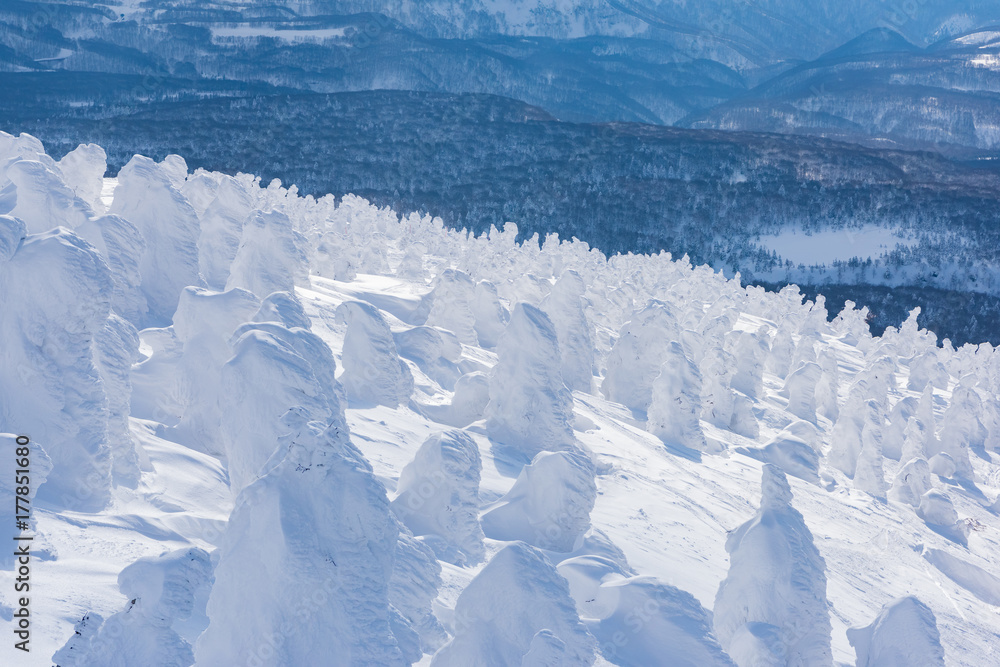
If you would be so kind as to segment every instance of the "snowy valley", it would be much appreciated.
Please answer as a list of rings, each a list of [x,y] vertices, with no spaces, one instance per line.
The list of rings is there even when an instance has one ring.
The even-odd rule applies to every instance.
[[[853,303],[830,320],[823,299],[806,300],[796,286],[767,292],[665,252],[608,256],[580,241],[535,236],[520,242],[515,224],[477,234],[448,228],[441,219],[375,206],[355,195],[314,197],[249,175],[190,170],[182,157],[133,158],[111,179],[103,149],[87,143],[54,161],[34,136],[0,134],[0,497],[14,505],[17,437],[29,437],[32,486],[31,654],[18,653],[6,631],[0,664],[73,666],[362,665],[740,665],[991,665],[1000,645],[1000,352],[987,343],[957,348],[917,325],[917,313],[876,337]],[[0,558],[0,617],[15,630],[21,605],[14,595],[18,563]]]

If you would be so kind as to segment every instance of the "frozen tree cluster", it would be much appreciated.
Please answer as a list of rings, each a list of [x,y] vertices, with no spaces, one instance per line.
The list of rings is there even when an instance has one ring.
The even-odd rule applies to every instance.
[[[1000,353],[985,344],[957,349],[917,326],[918,313],[876,337],[852,303],[831,320],[823,300],[805,301],[796,286],[772,293],[669,254],[607,256],[577,240],[522,238],[511,223],[478,236],[446,227],[440,219],[379,208],[354,195],[314,197],[249,176],[194,171],[175,155],[159,162],[138,155],[109,180],[103,150],[87,144],[54,161],[33,136],[0,136],[0,443],[31,433],[35,498],[47,508],[37,530],[59,541],[52,517],[67,513],[142,533],[106,599],[78,610],[52,658],[59,665],[541,665],[940,665],[960,648],[951,609],[925,587],[914,593],[891,572],[863,604],[843,591],[861,589],[859,543],[934,571],[975,605],[1000,606],[1000,581],[979,531],[997,511],[1000,482]],[[193,462],[214,473],[187,477],[184,484],[215,484],[221,517],[188,520],[162,480],[165,469]],[[893,531],[864,533],[844,547],[836,523],[871,527],[872,517],[908,532],[909,545]],[[148,506],[160,513],[154,521],[121,518]],[[0,499],[17,495],[3,474]],[[701,519],[683,526],[670,513]],[[68,551],[51,547],[55,567]]]

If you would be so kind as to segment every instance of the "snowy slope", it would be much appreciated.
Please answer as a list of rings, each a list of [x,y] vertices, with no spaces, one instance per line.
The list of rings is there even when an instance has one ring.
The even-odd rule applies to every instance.
[[[2,664],[61,665],[235,663],[497,665],[560,664],[855,664],[882,664],[915,645],[932,664],[983,666],[994,662],[1000,631],[1000,473],[1000,356],[989,346],[942,347],[912,320],[873,339],[863,311],[847,310],[828,322],[823,303],[804,302],[795,288],[766,293],[668,255],[607,257],[579,242],[517,242],[513,226],[476,237],[444,228],[442,221],[375,208],[355,196],[314,198],[243,176],[188,172],[182,160],[137,161],[117,179],[44,199],[44,184],[94,181],[104,170],[97,160],[84,173],[50,160],[31,137],[0,135],[0,206],[36,221],[50,220],[62,229],[29,229],[18,217],[0,216],[0,330],[4,331],[0,431],[33,434],[53,465],[36,508],[32,653],[27,657],[2,644]],[[226,275],[226,293],[179,283],[192,262]],[[55,307],[84,288],[104,295],[74,321]],[[13,572],[1,563],[0,616],[12,620]],[[178,305],[172,318],[136,332],[155,312],[147,294]],[[29,300],[17,297],[18,270],[46,277]],[[95,376],[85,408],[62,387]],[[126,405],[132,417],[124,435],[114,414]],[[216,242],[224,221],[238,246]],[[13,495],[5,458],[0,495]],[[88,440],[66,430],[85,417]],[[106,474],[79,479],[81,461]],[[84,504],[71,484],[75,478],[91,489]],[[18,398],[31,380],[33,409]]]

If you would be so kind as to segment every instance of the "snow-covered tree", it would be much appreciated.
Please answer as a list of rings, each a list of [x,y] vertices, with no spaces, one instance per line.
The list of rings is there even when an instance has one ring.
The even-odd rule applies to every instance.
[[[608,400],[619,402],[637,413],[646,413],[652,400],[653,385],[668,354],[668,343],[679,339],[680,329],[676,318],[664,302],[651,302],[620,330],[618,339],[606,361],[605,378],[600,389]]]
[[[594,353],[590,330],[591,326],[584,311],[583,297],[586,287],[584,280],[576,271],[567,270],[554,285],[550,293],[542,300],[540,307],[549,317],[556,330],[561,357],[561,369],[564,382],[570,390],[590,393],[593,386],[593,373]]]
[[[461,593],[455,607],[456,626],[453,639],[436,653],[431,662],[432,667],[466,667],[470,665],[494,666],[521,665],[526,655],[533,654],[533,661],[543,649],[535,638],[541,630],[550,633],[545,650],[556,664],[586,667],[594,663],[596,642],[580,620],[566,582],[541,552],[523,543],[515,542],[500,550]],[[516,610],[517,614],[509,615],[504,610]]]
[[[200,234],[200,224],[195,210],[183,195],[179,192],[161,166],[148,158],[136,156],[120,170],[112,205],[109,212],[126,219],[135,225],[145,242],[145,248],[139,263],[142,291],[148,306],[148,311],[136,327],[163,326],[169,324],[176,308],[182,290],[188,286],[202,286],[199,265],[197,244]]]
[[[885,605],[869,626],[847,629],[847,637],[857,654],[856,667],[908,667],[919,665],[926,667],[945,667],[945,657],[935,617],[930,608],[915,597],[908,596],[893,600]]]
[[[389,587],[399,531],[384,490],[361,453],[352,445],[344,422],[337,417],[328,425],[297,422],[298,428],[274,443],[277,451],[269,466],[239,494],[224,536],[207,611],[210,623],[196,644],[197,664],[253,664],[288,667],[314,664],[399,666],[406,664],[390,625]]]
[[[723,647],[740,667],[763,665],[833,665],[830,614],[826,596],[826,566],[800,513],[791,505],[792,493],[784,474],[775,466],[767,464],[763,467],[761,506],[755,516],[730,534],[725,546],[730,556],[730,568],[717,593],[714,610],[715,633]]]
[[[174,629],[173,624],[185,621],[196,611],[196,600],[211,587],[212,567],[209,555],[200,548],[186,548],[153,557],[142,558],[122,570],[118,577],[119,590],[129,600],[125,609],[104,620],[98,614],[88,613],[76,626],[73,637],[53,657],[53,662],[61,667],[130,667],[136,665],[161,665],[165,667],[188,667],[195,662],[191,644]]]
[[[352,404],[367,405],[384,405],[394,408],[408,401],[413,391],[413,377],[406,363],[399,358],[394,340],[388,325],[379,310],[369,303],[358,301],[347,301],[338,306],[336,313],[337,320],[346,324],[342,357],[344,372],[340,379]]]
[[[453,430],[431,436],[423,443],[412,461],[402,469],[397,489],[398,495],[391,505],[395,514],[416,536],[433,536],[432,545],[441,558],[459,563],[478,563],[484,559],[483,533],[479,520],[479,487],[482,465],[478,445],[470,436],[462,431]]]
[[[667,444],[678,445],[702,451],[706,450],[708,446],[700,423],[701,407],[701,376],[693,361],[688,358],[680,344],[675,341],[665,346],[666,352],[659,374],[652,387],[652,401],[649,407],[647,430]]]
[[[511,490],[485,511],[481,519],[484,532],[489,538],[507,541],[519,540],[549,551],[569,552],[579,547],[586,532],[590,527],[590,517],[597,495],[594,466],[586,455],[573,452],[542,452],[535,457],[530,465],[523,467]]]
[[[571,426],[573,410],[572,396],[562,380],[559,347],[555,329],[547,315],[537,308],[525,303],[518,303],[514,310],[509,323],[497,346],[498,361],[492,372],[490,383],[490,401],[485,410],[487,433],[490,439],[530,460],[541,451],[557,451],[575,448],[575,437]]]

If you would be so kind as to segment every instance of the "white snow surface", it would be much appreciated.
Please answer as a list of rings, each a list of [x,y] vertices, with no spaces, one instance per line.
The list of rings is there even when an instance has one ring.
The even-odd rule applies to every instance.
[[[189,174],[183,160],[134,160],[118,180],[96,181],[101,153],[91,146],[56,164],[33,137],[0,137],[0,445],[9,453],[18,434],[32,437],[31,655],[0,642],[0,664],[115,664],[105,659],[169,665],[570,665],[919,664],[994,665],[1000,642],[1000,354],[988,345],[943,348],[914,321],[873,338],[854,304],[828,323],[823,303],[804,302],[796,287],[769,294],[668,255],[607,257],[579,242],[516,240],[514,225],[476,237],[419,215],[402,216],[353,196],[312,198],[247,175]],[[8,626],[15,610],[13,561],[0,559],[0,616]],[[0,501],[15,495],[12,460],[3,460]],[[366,380],[380,400],[347,400]]]

